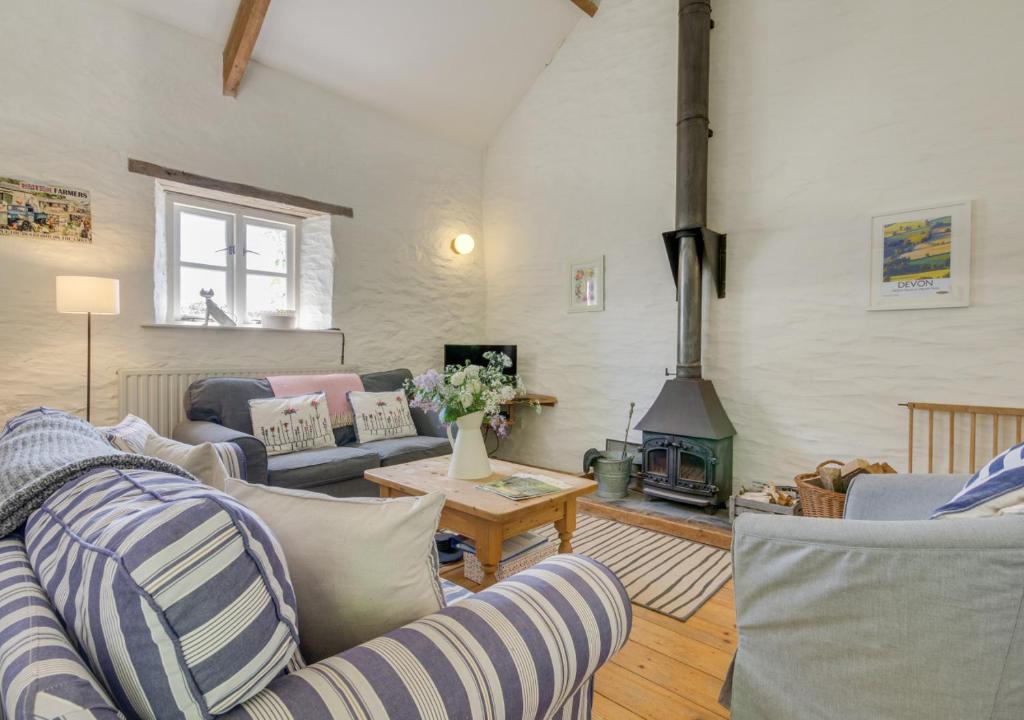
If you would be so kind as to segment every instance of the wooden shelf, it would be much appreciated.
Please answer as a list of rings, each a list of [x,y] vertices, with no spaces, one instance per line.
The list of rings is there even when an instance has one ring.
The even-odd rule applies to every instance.
[[[527,393],[512,401],[510,404],[515,405],[521,405],[525,404],[547,406],[553,406],[557,404],[557,399],[555,396],[532,393]]]
[[[533,393],[527,393],[510,402],[505,406],[507,416],[510,421],[514,421],[517,406],[534,406],[551,407],[557,405],[557,399],[555,396]]]

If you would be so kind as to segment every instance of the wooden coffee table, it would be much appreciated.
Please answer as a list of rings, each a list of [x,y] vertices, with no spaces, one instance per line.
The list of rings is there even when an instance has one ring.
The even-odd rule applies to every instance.
[[[441,526],[472,538],[484,573],[483,586],[493,585],[500,561],[503,540],[553,522],[560,538],[559,553],[572,552],[571,538],[576,526],[576,498],[596,490],[596,482],[585,478],[498,460],[491,460],[493,473],[489,478],[477,480],[455,480],[447,476],[449,457],[444,456],[398,465],[377,468],[365,471],[365,478],[379,485],[381,497],[419,496],[434,491],[444,492],[446,500],[441,519]],[[551,477],[567,484],[569,488],[560,492],[526,500],[515,501],[478,489],[479,485],[519,473],[528,473]]]

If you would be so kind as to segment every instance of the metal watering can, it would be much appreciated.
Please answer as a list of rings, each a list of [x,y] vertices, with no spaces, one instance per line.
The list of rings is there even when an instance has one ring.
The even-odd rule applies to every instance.
[[[628,456],[624,459],[617,453],[613,454],[592,448],[586,451],[583,462],[583,469],[585,473],[593,468],[598,485],[597,496],[607,499],[621,499],[626,497],[628,488],[633,460]]]

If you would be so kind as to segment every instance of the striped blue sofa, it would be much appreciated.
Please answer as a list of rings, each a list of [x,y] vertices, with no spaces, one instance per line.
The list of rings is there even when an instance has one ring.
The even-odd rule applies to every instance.
[[[0,539],[0,704],[5,720],[74,720],[147,717],[183,719],[218,717],[251,720],[322,720],[341,718],[368,720],[559,718],[563,720],[590,718],[594,673],[624,644],[631,626],[630,603],[620,583],[604,566],[582,556],[560,555],[476,595],[446,585],[447,607],[395,631],[305,668],[296,661],[246,695],[244,702],[220,702],[220,709],[210,710],[204,695],[197,704],[171,702],[196,678],[166,678],[169,691],[159,699],[131,697],[136,711],[111,699],[126,696],[124,687],[107,687],[88,659],[115,657],[99,647],[78,647],[64,623],[79,630],[86,625],[107,628],[109,606],[83,596],[99,583],[101,593],[125,592],[103,574],[101,554],[79,542],[70,550],[57,544],[60,534],[76,531],[44,506],[20,532]],[[134,485],[152,493],[163,480],[147,470],[107,471],[122,478],[111,478],[109,487]],[[83,501],[67,491],[74,481],[63,489],[65,505]],[[119,667],[117,673],[132,674],[136,668]],[[109,513],[121,512],[108,502]]]

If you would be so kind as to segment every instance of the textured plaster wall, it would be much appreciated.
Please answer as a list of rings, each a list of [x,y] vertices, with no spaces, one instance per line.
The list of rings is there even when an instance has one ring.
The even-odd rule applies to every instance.
[[[348,332],[347,363],[365,369],[407,366],[417,371],[439,362],[444,339],[471,341],[483,333],[483,249],[466,258],[453,255],[447,245],[459,231],[481,236],[481,153],[439,140],[262,65],[252,65],[237,100],[220,95],[221,48],[99,0],[0,0],[5,55],[10,70],[0,102],[0,175],[52,180],[92,191],[95,243],[82,245],[9,237],[0,240],[0,418],[39,403],[78,411],[84,406],[85,319],[54,312],[54,275],[95,274],[121,278],[122,315],[94,320],[94,420],[113,421],[116,414],[116,369],[132,367],[325,367],[339,362],[340,340],[332,335],[149,329],[140,326],[153,321],[154,189],[151,179],[127,173],[127,158],[135,157],[203,174],[353,206],[355,219],[334,218],[333,324]]]
[[[906,400],[1022,405],[1019,372],[1024,341],[1024,203],[1023,46],[1016,36],[1024,14],[1020,3],[998,0],[981,3],[914,1],[716,0],[714,4],[710,226],[729,233],[729,295],[723,300],[705,298],[705,375],[713,380],[736,426],[736,475],[741,481],[786,479],[828,457],[869,456],[905,467]],[[663,369],[674,364],[674,290],[659,233],[673,226],[676,23],[675,0],[605,0],[595,20],[581,23],[491,144],[486,157],[484,203],[489,338],[518,344],[522,368],[532,388],[559,395],[559,407],[528,421],[502,450],[510,458],[573,470],[585,449],[622,434],[629,400],[645,411],[661,387]],[[974,198],[973,302],[967,309],[867,313],[868,222],[872,213],[967,198]],[[600,254],[607,256],[607,312],[566,314],[566,264]]]

